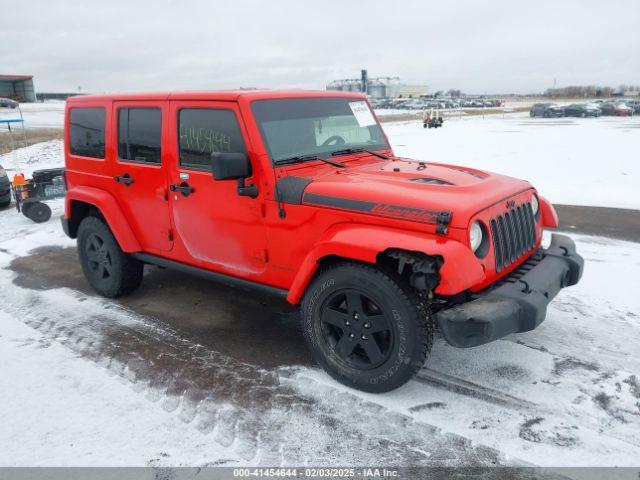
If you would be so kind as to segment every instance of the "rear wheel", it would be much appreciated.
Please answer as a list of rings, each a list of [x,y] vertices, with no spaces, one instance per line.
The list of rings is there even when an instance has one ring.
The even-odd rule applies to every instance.
[[[100,294],[107,297],[113,298],[130,293],[138,288],[142,280],[143,274],[143,263],[135,259],[128,254],[123,252],[109,228],[102,220],[96,217],[86,217],[80,224],[78,231],[78,253],[83,271],[91,286]]]
[[[343,263],[328,268],[320,273],[310,285],[302,303],[302,313],[305,336],[315,359],[332,377],[348,386],[370,392],[386,392],[405,384],[423,364],[431,348],[433,337],[433,320],[426,315],[426,308],[414,291],[372,266],[354,263]]]

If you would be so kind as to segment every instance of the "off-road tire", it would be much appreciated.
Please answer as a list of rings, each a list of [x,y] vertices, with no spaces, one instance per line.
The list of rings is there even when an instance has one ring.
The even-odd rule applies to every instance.
[[[102,296],[114,298],[131,293],[138,288],[142,281],[144,264],[127,253],[123,252],[111,231],[104,221],[96,217],[90,216],[82,220],[79,226],[77,239],[78,247],[78,253],[83,272],[91,286]],[[96,257],[105,258],[110,264],[110,273],[105,277],[105,271],[101,267],[100,262],[96,261]],[[95,248],[94,244],[98,244],[101,248]]]
[[[302,301],[301,310],[304,334],[314,358],[320,366],[338,381],[350,387],[369,392],[379,393],[389,391],[399,387],[408,381],[423,365],[431,349],[433,341],[434,321],[428,314],[426,306],[417,293],[399,279],[395,279],[375,267],[354,262],[337,264],[327,267],[318,273],[308,288]],[[388,356],[381,365],[367,369],[359,369],[347,364],[335,351],[323,332],[322,312],[331,298],[340,292],[354,290],[362,292],[376,303],[391,325],[393,340],[389,342]]]

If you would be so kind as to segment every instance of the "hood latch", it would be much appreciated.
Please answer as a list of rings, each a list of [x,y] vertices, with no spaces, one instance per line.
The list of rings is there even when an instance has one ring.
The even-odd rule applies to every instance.
[[[436,220],[437,224],[436,229],[436,233],[440,235],[445,235],[448,233],[448,229],[447,225],[450,224],[452,215],[451,212],[445,211],[438,212]]]

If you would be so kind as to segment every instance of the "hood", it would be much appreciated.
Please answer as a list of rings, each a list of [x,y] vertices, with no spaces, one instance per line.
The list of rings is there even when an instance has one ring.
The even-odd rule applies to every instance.
[[[450,226],[456,228],[466,228],[472,216],[498,202],[519,193],[532,188],[528,182],[501,175],[458,166],[430,163],[404,159],[396,159],[351,166],[343,169],[331,169],[313,177],[304,190],[302,204],[331,207],[427,223],[438,223],[438,214],[450,213]]]

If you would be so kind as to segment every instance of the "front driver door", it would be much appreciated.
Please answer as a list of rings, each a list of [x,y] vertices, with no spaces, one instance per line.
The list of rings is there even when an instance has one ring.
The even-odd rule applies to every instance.
[[[231,102],[183,101],[173,101],[170,105],[170,116],[176,123],[173,129],[172,151],[174,155],[170,176],[170,205],[176,241],[185,257],[179,260],[239,277],[259,278],[266,268],[266,231],[261,207],[263,200],[261,194],[255,199],[238,195],[236,180],[214,180],[211,171],[211,152],[239,152],[251,154],[247,139],[236,104]],[[257,183],[253,177],[250,182]]]

